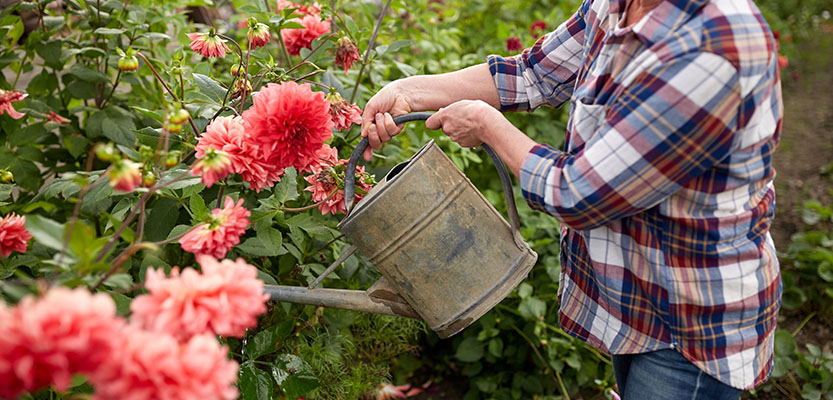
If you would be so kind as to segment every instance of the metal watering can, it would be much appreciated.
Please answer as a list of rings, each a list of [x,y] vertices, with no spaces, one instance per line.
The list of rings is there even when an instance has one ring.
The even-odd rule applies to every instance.
[[[355,171],[358,160],[369,144],[365,137],[351,155],[345,176],[345,197],[347,215],[338,225],[339,230],[354,244],[307,287],[280,286],[266,285],[265,290],[273,300],[422,319],[442,338],[448,338],[471,324],[505,298],[526,276],[537,260],[537,255],[520,236],[517,212],[508,171],[494,151],[486,144],[481,145],[496,165],[504,190],[510,223],[504,219],[432,140],[408,160],[396,166],[353,208]],[[365,291],[317,288],[321,281],[357,249],[361,250],[383,276]],[[427,119],[432,113],[405,114],[393,119],[396,124]]]

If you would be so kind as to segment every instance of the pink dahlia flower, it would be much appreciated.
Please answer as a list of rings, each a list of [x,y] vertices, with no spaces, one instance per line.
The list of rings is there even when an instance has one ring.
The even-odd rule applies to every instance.
[[[207,147],[204,151],[202,156],[193,164],[191,172],[192,176],[201,176],[203,184],[210,188],[213,184],[227,176],[233,171],[233,167],[232,160],[226,152],[214,149],[213,147]]]
[[[160,400],[198,399],[203,400],[227,400],[236,399],[238,394],[234,384],[237,378],[238,366],[236,362],[228,359],[227,349],[221,346],[213,336],[206,334],[195,336],[181,343],[172,336],[161,332],[144,331],[134,326],[128,326],[121,334],[120,346],[113,354],[111,363],[98,374],[92,376],[90,380],[96,390],[93,399],[145,400],[149,399]]]
[[[326,144],[324,144],[316,153],[314,158],[311,161],[301,172],[304,173],[311,173],[315,167],[316,171],[334,166],[339,163],[338,154],[338,150]]]
[[[359,60],[360,58],[359,52],[356,43],[350,38],[345,36],[339,39],[335,51],[335,64],[342,67],[346,76],[348,73],[348,69],[352,66],[354,62]]]
[[[227,51],[230,51],[229,47],[225,44],[225,40],[221,39],[212,28],[208,33],[188,33],[187,36],[191,41],[190,46],[192,50],[207,58],[214,57],[225,57]]]
[[[304,178],[310,185],[304,190],[312,192],[312,202],[321,203],[318,207],[322,214],[332,213],[333,215],[346,212],[346,207],[344,203],[344,187],[338,183],[344,181],[345,169],[348,160],[344,159],[331,164],[325,163],[324,162],[311,166],[312,174]],[[364,172],[364,167],[358,166],[356,172],[356,180],[357,188],[354,200],[357,202],[366,195],[372,187],[372,178]]]
[[[248,32],[247,37],[251,44],[252,48],[257,48],[262,47],[269,43],[271,38],[271,34],[268,26],[262,23],[258,23],[256,22],[250,22],[250,24]]]
[[[506,48],[508,52],[513,53],[523,50],[523,47],[519,37],[515,36],[513,36],[506,39]]]
[[[140,169],[141,165],[132,161],[124,159],[119,159],[114,162],[109,173],[109,183],[116,191],[127,192],[132,192],[136,186],[142,185],[142,175]]]
[[[352,124],[361,124],[361,118],[362,110],[356,105],[349,102],[336,92],[333,91],[325,97],[331,103],[330,114],[333,121],[335,130],[340,131],[346,130],[350,128]]]
[[[51,385],[60,390],[67,390],[74,374],[90,375],[103,368],[119,345],[119,333],[125,323],[116,314],[115,306],[111,298],[104,294],[92,294],[84,289],[70,289],[62,287],[55,287],[39,298],[28,296],[12,309],[0,309],[0,386],[0,398],[15,398],[25,391],[34,391]]]
[[[277,8],[279,13],[286,8],[296,8],[295,13],[306,15],[320,16],[321,12],[321,6],[316,2],[311,5],[303,5],[295,3],[290,1],[284,0],[277,0]]]
[[[19,119],[26,115],[15,110],[12,103],[24,100],[29,94],[26,94],[11,90],[6,90],[0,89],[0,115],[6,113],[14,119]]]
[[[293,166],[298,170],[303,170],[311,161],[325,142],[332,137],[333,123],[329,113],[330,105],[322,92],[312,92],[309,84],[300,85],[294,82],[286,82],[279,84],[269,84],[254,95],[253,106],[242,114],[246,124],[246,131],[251,142],[256,145],[259,153],[258,157],[266,162],[279,168]]]
[[[313,41],[319,37],[330,32],[331,27],[329,19],[322,21],[319,15],[308,15],[297,21],[305,28],[291,29],[285,29],[281,31],[284,43],[289,54],[295,56],[299,56],[302,48],[310,49]]]
[[[199,224],[182,236],[179,241],[183,250],[196,254],[208,254],[218,258],[223,258],[229,250],[240,242],[240,236],[246,231],[249,221],[250,212],[242,206],[244,200],[240,199],[236,204],[230,196],[225,198],[224,209],[217,208],[212,211],[210,222]]]
[[[244,337],[246,329],[257,325],[257,316],[266,311],[266,302],[269,297],[263,291],[264,283],[257,278],[257,269],[242,259],[218,261],[210,256],[198,254],[197,259],[201,266],[202,273],[188,267],[181,272],[174,268],[167,278],[162,270],[148,269],[145,286],[149,294],[137,296],[131,304],[132,321],[149,330],[168,333],[181,340],[206,333],[225,336]]]
[[[0,256],[5,257],[9,257],[12,251],[16,251],[24,254],[27,250],[27,245],[28,241],[32,236],[25,227],[25,216],[19,216],[13,212],[0,219]]]

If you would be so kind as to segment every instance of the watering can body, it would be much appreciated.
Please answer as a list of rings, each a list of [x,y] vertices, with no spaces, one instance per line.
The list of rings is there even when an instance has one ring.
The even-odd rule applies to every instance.
[[[507,172],[495,153],[488,148],[489,155],[495,160],[503,181],[512,225],[507,222],[432,140],[409,160],[396,166],[354,207],[348,203],[348,214],[338,225],[339,229],[384,277],[365,292],[341,291],[333,289],[267,288],[275,299],[294,302],[421,318],[442,338],[450,337],[475,321],[507,296],[526,276],[537,260],[537,255],[519,235],[517,216]],[[354,153],[353,168],[348,165],[347,176],[351,178],[357,156],[365,146],[359,146]],[[347,189],[344,197],[352,200],[352,194]],[[352,181],[345,184],[352,189]]]

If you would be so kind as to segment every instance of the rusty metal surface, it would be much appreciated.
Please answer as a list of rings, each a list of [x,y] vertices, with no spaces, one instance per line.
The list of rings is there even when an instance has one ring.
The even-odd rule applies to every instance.
[[[398,173],[382,180],[339,225],[340,229],[376,267],[400,296],[442,337],[448,337],[469,325],[499,302],[525,277],[538,257],[503,218],[432,141],[424,147],[402,168],[394,168]]]

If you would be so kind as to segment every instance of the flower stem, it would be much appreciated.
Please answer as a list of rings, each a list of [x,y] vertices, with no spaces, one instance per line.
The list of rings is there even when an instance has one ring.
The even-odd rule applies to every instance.
[[[111,90],[107,97],[103,100],[101,104],[100,109],[103,109],[106,105],[113,95],[119,83],[122,72],[120,69],[119,69]]]
[[[145,64],[149,67],[156,78],[161,84],[166,91],[170,94],[175,102],[180,102],[180,100],[172,90],[168,86],[161,77],[145,55],[141,52],[136,52],[136,54],[145,61]],[[190,115],[188,120],[196,136],[199,133],[193,120]]]
[[[392,0],[387,0],[380,13],[372,35],[365,52],[364,58],[353,89],[350,99],[350,103],[354,103],[358,88],[365,68],[369,61],[369,57],[371,52],[374,47],[382,22]]]
[[[287,49],[286,48],[282,35],[281,30],[279,29],[277,30],[276,30],[278,37],[278,41],[279,41],[283,56],[284,56],[286,63],[287,66],[291,65],[291,59]]]

